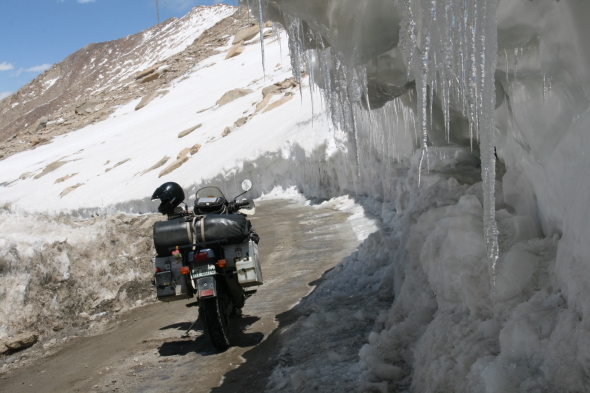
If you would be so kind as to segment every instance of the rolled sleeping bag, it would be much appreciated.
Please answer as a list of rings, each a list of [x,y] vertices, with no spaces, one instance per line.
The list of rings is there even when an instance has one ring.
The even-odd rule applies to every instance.
[[[155,223],[153,229],[153,234],[154,244],[157,254],[162,257],[171,255],[169,248],[173,247],[218,240],[227,240],[229,244],[234,244],[243,242],[249,236],[251,225],[249,221],[241,214],[209,214],[205,216],[184,217],[166,221],[160,221]]]
[[[195,243],[199,243],[226,239],[230,244],[243,242],[243,240],[249,236],[250,228],[250,223],[242,214],[209,214],[203,217],[197,217],[192,221],[191,228]]]
[[[182,246],[192,244],[192,235],[190,227],[191,222],[184,217],[166,221],[160,221],[155,223],[153,229],[153,236],[154,244],[157,254],[162,257],[171,256],[170,247]]]

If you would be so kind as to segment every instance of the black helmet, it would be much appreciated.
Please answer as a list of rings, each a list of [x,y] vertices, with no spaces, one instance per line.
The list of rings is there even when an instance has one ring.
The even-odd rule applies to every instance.
[[[165,215],[169,215],[173,214],[175,209],[180,203],[184,201],[185,195],[183,190],[181,186],[174,182],[168,182],[163,184],[157,188],[152,196],[151,200],[160,199],[161,203],[158,208],[159,212]]]

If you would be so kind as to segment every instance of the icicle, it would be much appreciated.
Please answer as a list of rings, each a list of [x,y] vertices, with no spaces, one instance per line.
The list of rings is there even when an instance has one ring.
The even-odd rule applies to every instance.
[[[411,7],[410,0],[399,0],[398,6],[401,8],[403,18],[400,31],[400,38],[402,49],[407,65],[407,79],[410,80],[410,76],[414,63],[414,55],[416,47],[416,25],[413,13]]]
[[[264,35],[264,26],[263,15],[262,4],[262,0],[258,0],[259,14],[259,21],[260,35],[261,45],[262,63],[264,80],[266,78],[265,69],[265,56]]]
[[[495,152],[495,126],[494,122],[495,100],[495,87],[494,74],[497,61],[497,44],[496,11],[497,0],[481,0],[483,4],[482,21],[482,30],[480,34],[485,38],[481,41],[485,45],[481,49],[484,56],[483,72],[482,111],[482,116],[480,120],[481,137],[480,144],[482,167],[482,175],[484,190],[484,233],[487,245],[488,259],[490,265],[491,285],[495,294],[496,263],[499,256],[498,233],[495,217],[495,180],[496,176],[495,167],[496,163]]]
[[[247,7],[248,13],[247,11],[248,19],[248,24],[252,23],[250,21],[250,11],[251,9],[249,1],[251,0],[246,0],[247,2]]]
[[[272,27],[273,33],[277,39],[278,40],[280,53],[281,63],[283,63],[282,49],[282,45],[280,33],[280,29],[278,27],[276,22],[274,22]]]
[[[545,104],[546,94],[546,75],[544,72],[542,76],[543,78],[543,104]]]
[[[508,82],[509,69],[508,58],[508,54],[506,49],[504,50],[505,58],[505,68],[506,78]]]
[[[358,128],[355,115],[354,114],[354,108],[351,108],[352,124],[354,135],[355,144],[356,156],[356,161],[357,175],[360,180],[361,177],[360,154],[360,149],[358,133]]]
[[[287,24],[286,28],[288,33],[288,40],[291,60],[292,72],[298,83],[301,85],[301,67],[300,63],[301,53],[301,43],[298,25],[301,23],[298,19],[287,16],[289,15],[284,15]]]
[[[514,64],[515,62],[514,80],[516,81],[518,72],[518,60],[519,50],[520,49],[516,48],[514,50],[514,55],[515,59]]]
[[[432,8],[424,12],[425,18],[425,23],[423,23],[423,30],[424,30],[420,69],[418,73],[419,76],[417,85],[418,89],[419,119],[421,126],[421,143],[422,151],[418,171],[418,185],[421,185],[421,175],[423,164],[425,159],[428,160],[428,104],[427,100],[428,94],[428,85],[429,67],[430,63],[429,61],[431,38],[431,30],[426,26],[430,26],[432,18]],[[429,4],[433,7],[434,0]]]
[[[303,54],[302,53],[304,49],[303,40],[302,42],[304,35],[305,37],[303,30],[303,24],[299,20],[298,26],[299,32],[300,50],[298,54],[299,58],[298,62],[299,62],[301,68],[301,59],[303,58]],[[303,104],[302,79],[302,74],[300,69],[299,71],[300,78],[299,83],[299,88],[300,94],[301,104]]]
[[[478,18],[477,11],[477,2],[473,2],[472,26],[470,28],[470,76],[469,80],[470,98],[469,112],[470,126],[470,140],[472,150],[473,148],[473,141],[475,137],[477,137],[478,132],[477,125],[478,110],[477,106],[478,100],[478,89],[477,58],[476,60],[477,42],[476,38],[477,30],[477,22]]]
[[[441,82],[443,86],[442,88],[443,104],[443,110],[445,126],[445,138],[448,144],[450,141],[450,100],[449,83],[446,78],[443,78]]]
[[[316,50],[309,50],[306,54],[306,62],[309,78],[309,86],[310,96],[312,108],[312,129],[314,124],[315,111],[314,94],[315,90],[314,86],[316,81],[315,80],[315,74],[314,69],[315,69],[314,65],[316,61]]]

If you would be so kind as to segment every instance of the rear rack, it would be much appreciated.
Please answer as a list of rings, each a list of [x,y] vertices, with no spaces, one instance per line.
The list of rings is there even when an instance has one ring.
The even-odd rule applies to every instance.
[[[213,244],[221,245],[226,244],[229,242],[225,239],[220,240],[210,241],[206,242],[193,244],[175,247],[168,247],[169,251],[173,251],[177,249],[187,249],[198,248],[202,248],[208,245],[215,245]]]

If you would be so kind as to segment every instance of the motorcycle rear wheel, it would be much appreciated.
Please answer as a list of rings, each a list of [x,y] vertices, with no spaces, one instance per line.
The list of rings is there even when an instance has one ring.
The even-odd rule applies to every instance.
[[[200,300],[203,313],[202,314],[204,318],[204,323],[207,329],[212,344],[217,350],[222,351],[227,350],[230,345],[229,339],[228,318],[225,312],[225,308],[223,302],[223,300],[217,297]]]

